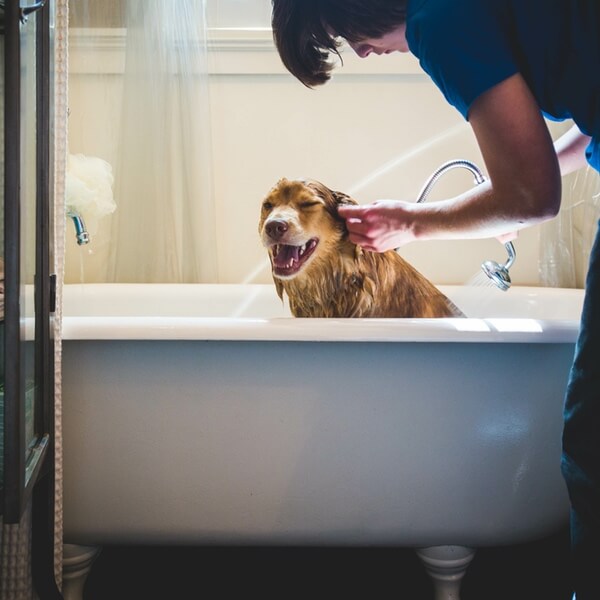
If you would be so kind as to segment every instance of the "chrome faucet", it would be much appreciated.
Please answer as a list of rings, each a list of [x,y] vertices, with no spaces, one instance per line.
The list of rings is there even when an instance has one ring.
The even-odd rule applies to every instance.
[[[71,218],[74,224],[76,235],[76,240],[78,245],[84,245],[90,242],[90,237],[82,217],[74,211],[68,209],[67,213],[67,217]]]

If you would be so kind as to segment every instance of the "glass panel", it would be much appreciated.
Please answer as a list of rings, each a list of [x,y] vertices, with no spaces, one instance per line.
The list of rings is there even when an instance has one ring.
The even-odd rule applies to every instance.
[[[82,27],[103,28],[118,28],[125,27],[125,19],[126,5],[125,0],[88,0],[83,2],[80,0],[69,0],[69,26],[78,28]]]
[[[21,27],[21,181],[21,258],[20,273],[21,285],[20,296],[22,349],[21,362],[21,376],[22,396],[25,402],[25,440],[26,458],[29,454],[31,445],[35,442],[33,405],[35,393],[35,320],[34,283],[36,264],[36,204],[37,192],[36,151],[37,126],[36,119],[37,107],[36,62],[36,25],[38,13],[33,13]]]

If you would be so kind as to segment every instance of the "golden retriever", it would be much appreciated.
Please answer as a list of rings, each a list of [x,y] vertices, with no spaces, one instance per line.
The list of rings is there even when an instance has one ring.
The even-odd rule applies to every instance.
[[[358,203],[344,193],[333,191],[316,180],[289,180],[282,177],[270,191],[262,203],[259,227],[260,240],[268,250],[276,292],[282,300],[285,291],[292,314],[297,317],[464,317],[463,313],[426,278],[393,250],[381,253],[366,251],[349,240],[344,220],[336,213],[339,204]]]

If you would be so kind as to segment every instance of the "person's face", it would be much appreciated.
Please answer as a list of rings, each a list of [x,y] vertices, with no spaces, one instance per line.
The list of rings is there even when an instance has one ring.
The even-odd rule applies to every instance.
[[[378,55],[385,54],[389,54],[395,52],[409,52],[408,44],[406,40],[406,24],[401,24],[387,34],[377,38],[370,38],[355,42],[348,42],[349,45],[359,57],[364,58],[373,53]]]

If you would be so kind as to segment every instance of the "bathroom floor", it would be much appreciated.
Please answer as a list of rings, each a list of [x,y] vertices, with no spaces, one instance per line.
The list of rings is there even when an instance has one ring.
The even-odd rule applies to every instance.
[[[375,600],[391,598],[402,600],[433,600],[432,587],[422,565],[412,550],[396,548],[316,548],[148,547],[115,546],[105,548],[95,562],[84,589],[84,600],[174,600],[200,598],[231,599],[246,596],[257,596],[264,600],[298,598],[309,599],[359,597]],[[568,533],[566,529],[538,541],[511,547],[479,549],[463,580],[461,600],[567,600],[571,598],[568,579]]]

